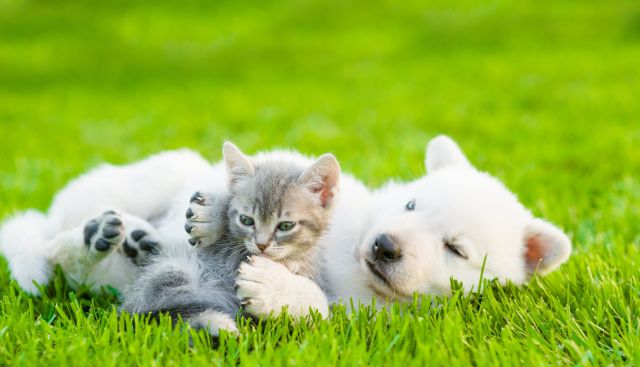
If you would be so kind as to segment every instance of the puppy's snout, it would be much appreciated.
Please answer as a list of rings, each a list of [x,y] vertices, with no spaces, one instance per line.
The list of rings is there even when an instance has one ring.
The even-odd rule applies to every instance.
[[[372,247],[372,253],[376,261],[390,262],[398,260],[401,256],[401,251],[399,246],[388,235],[381,235],[377,236]]]

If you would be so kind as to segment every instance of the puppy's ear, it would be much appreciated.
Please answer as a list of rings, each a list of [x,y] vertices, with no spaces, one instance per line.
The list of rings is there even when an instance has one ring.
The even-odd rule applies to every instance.
[[[311,193],[319,195],[321,205],[326,208],[330,206],[338,192],[340,169],[339,164],[336,159],[332,154],[325,154],[320,157],[309,167],[304,171],[298,179],[298,183],[305,186]]]
[[[426,161],[425,163],[428,173],[432,173],[439,169],[447,167],[456,166],[472,167],[464,154],[457,144],[450,138],[444,135],[440,135],[432,139],[427,146]]]
[[[223,146],[223,154],[230,187],[234,186],[238,182],[254,176],[255,172],[255,168],[249,159],[241,152],[239,148],[232,143],[227,141]]]
[[[525,230],[524,241],[525,246],[524,251],[524,258],[527,271],[530,275],[536,273],[544,275],[556,269],[569,258],[572,249],[570,240],[561,230],[550,223],[541,219],[533,218]]]

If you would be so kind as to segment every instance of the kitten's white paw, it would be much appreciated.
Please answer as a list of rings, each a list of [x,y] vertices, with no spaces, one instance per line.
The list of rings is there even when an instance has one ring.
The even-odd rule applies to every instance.
[[[242,264],[239,269],[239,273],[236,282],[238,286],[238,295],[243,301],[245,309],[251,314],[258,317],[266,316],[273,312],[275,315],[279,314],[286,303],[287,297],[293,296],[289,292],[295,280],[295,276],[283,265],[262,257],[252,256],[249,261]]]

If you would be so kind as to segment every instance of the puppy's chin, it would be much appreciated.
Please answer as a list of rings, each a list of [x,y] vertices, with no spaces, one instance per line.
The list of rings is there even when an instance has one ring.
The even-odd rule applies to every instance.
[[[361,259],[361,265],[366,276],[369,287],[378,297],[385,299],[406,299],[411,297],[400,292],[394,287],[393,280],[384,270],[378,266],[366,256]]]

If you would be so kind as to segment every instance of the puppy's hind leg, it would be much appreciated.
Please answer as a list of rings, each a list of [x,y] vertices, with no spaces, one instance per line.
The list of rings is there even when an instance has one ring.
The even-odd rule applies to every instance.
[[[159,232],[148,222],[141,218],[127,214],[123,214],[123,219],[127,233],[126,238],[120,250],[125,256],[130,258],[135,265],[140,266],[144,266],[151,262],[155,255],[159,254],[161,249],[162,243]]]
[[[49,241],[48,237],[49,227],[49,221],[44,214],[34,210],[29,210],[9,218],[0,225],[0,253],[6,258],[11,272],[11,276],[22,289],[32,294],[40,294],[35,284],[45,284],[49,282],[52,272],[52,268],[49,260]]]
[[[123,244],[126,234],[122,216],[114,211],[107,211],[73,229],[59,233],[52,241],[50,245],[50,257],[52,264],[59,264],[68,278],[77,283],[84,283],[87,279],[95,265]]]

